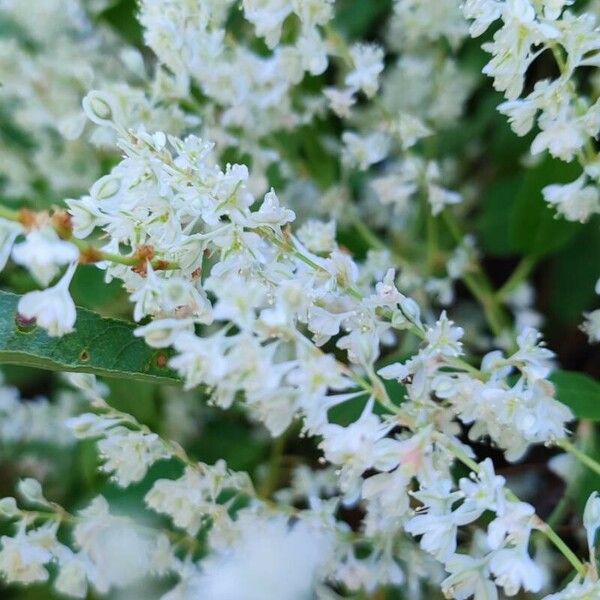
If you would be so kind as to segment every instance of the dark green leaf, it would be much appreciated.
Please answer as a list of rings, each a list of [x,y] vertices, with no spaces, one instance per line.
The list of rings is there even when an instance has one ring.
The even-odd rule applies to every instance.
[[[560,370],[553,373],[550,378],[557,388],[557,398],[562,402],[570,407],[578,418],[590,419],[596,421],[600,421],[600,383],[592,378],[582,373]]]
[[[380,0],[376,1],[368,0],[342,0],[336,7],[335,26],[341,30],[345,35],[352,37],[362,36],[368,33],[375,24],[392,8],[392,4],[390,0]]]
[[[61,338],[49,337],[45,331],[39,327],[23,328],[16,324],[17,306],[20,296],[2,291],[0,295],[0,364],[15,364],[36,367],[41,369],[91,373],[108,377],[116,377],[154,382],[178,383],[177,375],[165,366],[168,353],[162,350],[155,350],[147,346],[142,339],[134,337],[135,324],[114,319],[104,318],[86,309],[77,309],[76,331]]]
[[[109,283],[104,282],[104,272],[92,265],[81,265],[77,270],[71,285],[70,290],[73,298],[78,305],[95,310],[107,307],[108,305],[117,301],[122,295],[122,286],[118,280],[114,280]]]
[[[542,189],[548,185],[556,183],[564,183],[572,181],[577,177],[580,171],[580,167],[573,163],[566,163],[548,158],[539,165],[527,173],[522,186],[517,196],[515,207],[512,214],[512,225],[511,230],[512,240],[517,249],[526,254],[540,257],[551,254],[563,248],[578,231],[581,225],[567,221],[561,217],[557,218],[555,210],[547,204],[543,198]]]
[[[600,262],[600,237],[598,229],[598,222],[591,222],[582,228],[581,232],[572,243],[554,258],[551,266],[548,281],[550,288],[549,298],[552,321],[558,321],[563,324],[576,324],[580,322],[582,313],[587,310],[591,310],[596,307],[597,297],[593,288],[598,278],[598,266]]]
[[[504,256],[514,254],[517,250],[511,238],[511,211],[515,204],[519,188],[522,184],[522,177],[517,176],[501,180],[491,186],[483,195],[482,210],[477,221],[478,237],[484,250],[489,253],[496,256]]]
[[[110,7],[101,14],[101,18],[109,24],[131,44],[142,47],[143,43],[143,35],[141,26],[137,18],[138,7],[135,0],[121,0]]]

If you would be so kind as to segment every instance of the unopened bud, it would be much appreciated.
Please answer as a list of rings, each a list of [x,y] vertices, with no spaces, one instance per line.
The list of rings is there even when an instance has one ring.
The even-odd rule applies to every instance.
[[[116,116],[116,111],[114,98],[105,92],[93,90],[84,97],[82,104],[84,111],[89,119],[93,122],[100,125],[108,125],[114,123]]]
[[[44,497],[40,482],[32,478],[25,478],[18,483],[18,490],[21,496],[26,500],[33,503],[47,505],[48,501]]]
[[[15,498],[11,497],[4,498],[0,499],[0,515],[7,518],[12,518],[18,515],[20,511],[17,505]]]

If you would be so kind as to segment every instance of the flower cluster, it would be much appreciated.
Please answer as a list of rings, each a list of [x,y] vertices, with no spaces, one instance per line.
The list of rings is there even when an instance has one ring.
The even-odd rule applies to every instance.
[[[81,99],[93,87],[108,88],[119,103],[120,118],[124,124],[133,125],[141,121],[178,133],[193,125],[197,119],[181,110],[174,99],[180,95],[173,77],[158,68],[152,78],[147,75],[142,56],[138,50],[125,44],[107,27],[94,27],[93,20],[106,6],[107,2],[83,3],[78,0],[36,2],[35,9],[13,0],[3,0],[0,4],[0,11],[14,27],[11,35],[0,39],[0,78],[3,84],[0,94],[0,109],[11,116],[12,132],[2,137],[1,146],[4,159],[0,171],[4,195],[14,198],[28,197],[38,198],[41,203],[63,199],[65,195],[82,192],[101,174],[107,151],[114,143],[114,136],[105,131],[83,136],[86,118],[81,108]]]
[[[575,414],[561,399],[553,373],[558,359],[543,341],[533,288],[526,280],[536,256],[528,256],[499,291],[485,272],[475,235],[464,235],[457,215],[469,215],[475,195],[459,163],[436,149],[465,110],[477,80],[463,65],[469,35],[478,36],[499,20],[492,40],[483,46],[493,57],[484,70],[508,99],[500,107],[520,136],[539,126],[531,151],[580,162],[585,172],[574,183],[546,186],[543,196],[569,220],[586,221],[599,211],[596,101],[578,91],[579,71],[597,65],[598,30],[590,13],[573,14],[561,0],[396,0],[382,35],[359,40],[343,33],[333,0],[140,0],[138,13],[144,40],[156,59],[123,45],[108,28],[94,26],[86,2],[47,2],[48,22],[37,28],[19,2],[0,0],[15,22],[35,39],[0,40],[0,68],[9,83],[2,93],[16,124],[36,137],[39,151],[68,163],[73,173],[41,160],[32,176],[26,166],[6,166],[9,195],[68,194],[63,206],[41,209],[0,207],[0,267],[8,281],[15,265],[28,271],[17,306],[17,337],[33,329],[57,353],[79,334],[75,284],[80,265],[94,265],[102,281],[123,288],[116,312],[134,321],[132,343],[151,353],[182,387],[159,393],[169,400],[154,423],[115,406],[107,388],[90,375],[71,375],[72,390],[52,402],[22,403],[13,388],[0,387],[0,434],[6,442],[54,441],[69,447],[81,440],[98,453],[96,471],[110,483],[73,508],[48,500],[35,478],[20,481],[19,497],[0,500],[0,514],[15,527],[0,539],[0,575],[9,583],[51,582],[58,593],[69,596],[160,593],[162,600],[214,599],[285,600],[367,597],[389,586],[416,600],[441,591],[447,598],[489,600],[529,593],[548,600],[590,600],[600,595],[596,548],[600,501],[593,493],[584,511],[585,564],[547,521],[541,519],[525,485],[517,497],[499,464],[520,462],[533,446],[561,447],[600,473],[600,466],[569,439]],[[243,421],[257,442],[273,439],[272,457],[248,474],[228,460],[197,460],[186,399],[198,399]],[[529,84],[535,60],[552,53],[560,75]],[[576,573],[558,593],[557,551]],[[592,342],[600,340],[597,309],[580,325]],[[287,458],[282,449],[296,433],[311,450]],[[347,246],[348,234],[357,233],[369,247],[358,259]],[[115,501],[126,487],[133,499],[126,510]],[[81,354],[73,368],[94,372]],[[71,158],[81,145],[85,171]],[[476,142],[464,154],[481,159]],[[465,290],[482,306],[474,311]]]
[[[579,161],[584,172],[572,183],[563,185],[555,184],[545,188],[544,197],[565,219],[585,222],[591,215],[600,212],[600,198],[597,187],[600,176],[594,143],[600,126],[598,102],[585,96],[578,87],[578,75],[584,68],[599,67],[600,32],[593,11],[576,15],[566,8],[574,2],[566,0],[467,0],[462,7],[466,17],[472,20],[470,32],[474,36],[482,35],[496,20],[501,20],[501,27],[494,33],[493,41],[484,44],[484,49],[493,56],[483,72],[494,79],[494,87],[505,94],[506,100],[498,109],[508,117],[512,128],[518,135],[523,136],[530,132],[536,124],[539,130],[531,145],[531,154],[536,155],[548,151],[551,155],[564,161]],[[558,77],[539,79],[525,96],[526,78],[535,60],[547,51],[553,54],[558,72]]]
[[[340,501],[365,504],[365,532],[373,542],[378,578],[359,587],[399,581],[390,538],[403,531],[421,537],[421,547],[443,562],[450,575],[444,585],[451,591],[460,579],[478,577],[472,585],[501,586],[511,595],[520,589],[539,591],[544,577],[528,555],[529,533],[538,524],[532,506],[509,498],[490,462],[473,466],[477,478],[454,491],[450,470],[456,458],[472,454],[457,438],[457,420],[471,426],[471,438],[489,437],[505,450],[509,461],[520,458],[529,445],[564,438],[571,411],[554,398],[554,388],[547,379],[553,354],[539,343],[539,333],[529,328],[517,338],[517,350],[508,357],[496,351],[485,356],[480,371],[463,362],[462,331],[443,314],[434,324],[423,323],[417,303],[397,291],[393,269],[374,286],[360,279],[360,267],[337,247],[321,255],[310,251],[285,228],[295,215],[281,206],[274,191],[268,191],[258,209],[247,187],[247,168],[230,164],[224,172],[214,162],[211,145],[191,136],[183,140],[140,130],[123,134],[120,145],[126,157],[82,199],[70,201],[74,235],[80,238],[100,227],[109,241],[102,249],[125,259],[152,248],[140,269],[115,262],[103,264],[108,278],[120,278],[130,295],[135,319],[152,318],[136,331],[153,347],[174,347],[176,354],[170,361],[188,386],[206,385],[216,405],[228,409],[241,392],[251,418],[263,423],[277,437],[300,415],[307,434],[320,437],[324,459],[339,469]],[[95,417],[90,413],[69,422],[78,437],[102,437],[98,445],[103,467],[121,487],[143,479],[149,466],[174,454],[151,432],[131,430],[128,417]],[[194,470],[187,469],[179,483],[158,481],[146,499],[150,507],[168,514],[191,535],[197,533],[206,513],[217,523],[223,510],[218,504],[211,511],[203,504],[216,502],[218,491],[206,500]],[[407,361],[386,366],[378,374],[405,384],[406,395],[401,405],[390,398],[375,369],[381,346],[397,335],[414,335],[423,340],[420,350]],[[485,510],[498,514],[488,531],[488,550],[475,566],[457,556],[457,528],[477,521]],[[330,408],[362,395],[368,398],[360,418],[345,428],[329,421]],[[92,118],[107,120],[111,106],[93,92],[84,103]],[[36,294],[53,294],[57,304],[72,273],[68,272],[54,289],[25,296],[21,305],[35,304]],[[348,358],[349,366],[322,349],[332,338]],[[186,490],[199,494],[201,511],[184,510]],[[71,316],[64,311],[55,315],[59,330]],[[424,506],[412,517],[411,495]],[[388,413],[382,417],[373,412],[378,401]],[[364,478],[371,469],[379,474]],[[126,246],[130,254],[118,254]]]

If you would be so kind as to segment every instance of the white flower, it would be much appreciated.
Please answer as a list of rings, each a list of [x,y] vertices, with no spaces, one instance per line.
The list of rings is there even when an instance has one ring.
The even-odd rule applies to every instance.
[[[46,581],[50,575],[45,567],[53,558],[52,549],[57,544],[56,537],[57,524],[51,524],[26,532],[24,526],[20,526],[15,537],[3,536],[0,540],[1,547],[0,554],[0,572],[8,583],[21,583],[28,584]]]
[[[134,318],[137,322],[147,315],[164,317],[175,316],[187,318],[192,317],[199,322],[210,324],[213,318],[212,308],[203,290],[197,288],[194,282],[179,276],[167,277],[161,277],[156,273],[149,262],[146,268],[146,278],[135,281],[137,288],[130,296],[131,301],[135,303]]]
[[[513,130],[517,135],[522,136],[526,135],[533,127],[535,123],[535,118],[539,108],[538,104],[530,97],[529,98],[506,101],[498,106],[498,111],[506,115]]]
[[[532,506],[523,502],[507,502],[505,510],[500,514],[489,524],[487,538],[489,545],[492,549],[497,549],[508,543],[521,547],[526,547],[533,525],[533,519],[535,512]]]
[[[176,527],[186,530],[191,535],[196,535],[204,519],[212,514],[222,515],[222,508],[215,503],[224,489],[237,490],[252,495],[252,486],[247,476],[228,471],[223,461],[219,461],[213,466],[201,464],[186,467],[183,476],[176,480],[162,479],[155,481],[152,487],[145,497],[145,502],[148,507],[157,512],[169,515]]]
[[[317,583],[319,570],[327,561],[332,550],[332,542],[328,536],[301,520],[291,524],[284,516],[267,519],[247,515],[236,524],[237,539],[231,547],[208,558],[205,562],[202,574],[198,581],[197,591],[213,600],[229,600],[238,596],[241,589],[245,600],[263,600],[267,589],[270,597],[284,600],[297,600],[312,597]]]
[[[466,478],[461,479],[459,483],[460,489],[465,495],[465,501],[461,508],[462,511],[472,511],[481,514],[486,510],[493,511],[500,514],[504,512],[505,500],[505,478],[495,474],[493,463],[489,458],[479,464],[480,469],[476,477],[472,479]]]
[[[515,548],[505,548],[498,551],[493,555],[490,561],[490,569],[494,576],[496,584],[504,589],[505,593],[509,596],[513,596],[521,589],[534,593],[540,592],[544,579],[544,573],[540,566],[535,563],[528,554],[526,547],[517,547]]]
[[[324,267],[331,275],[333,279],[338,285],[343,287],[352,285],[357,281],[359,272],[356,264],[350,255],[346,252],[335,250],[325,262]]]
[[[343,132],[342,139],[344,146],[342,152],[342,159],[345,164],[352,168],[357,168],[361,170],[366,170],[372,165],[382,161],[387,155],[389,151],[390,143],[388,136],[380,132],[376,132],[366,136],[362,136],[349,131]]]
[[[513,354],[509,359],[511,363],[518,367],[523,372],[533,381],[546,378],[552,370],[553,366],[554,353],[545,346],[540,332],[533,328],[527,327],[517,336],[517,340],[518,351]]]
[[[452,191],[431,182],[427,187],[427,196],[431,209],[433,215],[437,215],[441,213],[446,206],[458,204],[462,201],[461,195],[457,192]]]
[[[402,146],[406,150],[412,147],[420,140],[433,134],[432,130],[424,124],[422,120],[415,116],[408,113],[401,113],[398,118],[393,127],[394,132],[399,136]]]
[[[44,497],[41,483],[33,478],[26,478],[19,481],[18,486],[19,494],[27,501],[31,503],[48,507],[50,504]]]
[[[498,596],[496,585],[491,581],[488,561],[461,554],[453,554],[446,562],[444,566],[449,575],[442,583],[442,589],[445,595],[460,600],[466,600],[471,597],[475,600],[497,600]]]
[[[73,231],[73,235],[78,238],[83,239],[89,236],[93,231],[97,227],[107,223],[107,220],[91,197],[85,196],[79,200],[69,199],[65,200],[72,218]]]
[[[328,66],[327,46],[324,40],[316,30],[308,30],[301,34],[296,43],[296,50],[300,58],[303,69],[313,75],[320,75],[324,73]]]
[[[154,542],[150,536],[144,534],[129,518],[110,515],[108,503],[103,496],[97,496],[85,510],[79,511],[79,519],[73,530],[73,536],[76,546],[80,548],[91,563],[87,576],[100,593],[106,594],[111,586],[124,586],[129,585],[147,575],[150,569]]]
[[[69,293],[69,286],[77,267],[77,263],[72,263],[58,283],[54,287],[41,291],[35,291],[25,294],[19,301],[17,308],[18,313],[27,320],[35,320],[36,324],[47,330],[48,334],[53,337],[60,337],[73,331],[76,319],[76,310],[75,305]]]
[[[0,219],[0,271],[4,269],[9,258],[15,241],[17,237],[22,231],[22,227],[18,224],[11,221]]]
[[[292,11],[292,6],[290,0],[243,0],[244,15],[247,20],[254,24],[258,36],[265,38],[267,45],[271,48],[275,47],[278,43],[280,38],[283,23],[287,17]]]
[[[383,50],[380,46],[373,44],[354,44],[350,49],[350,53],[354,68],[345,78],[346,85],[355,90],[361,90],[369,97],[374,96],[379,87],[379,77],[384,67],[383,62],[384,54]]]
[[[557,20],[560,16],[564,8],[573,4],[575,0],[543,0],[544,10],[544,16],[551,20]]]
[[[409,533],[416,536],[421,535],[420,546],[439,560],[444,562],[456,552],[458,526],[470,523],[479,516],[470,512],[464,513],[458,509],[453,512],[452,507],[463,495],[459,492],[450,492],[451,486],[449,480],[443,479],[432,483],[431,487],[427,488],[422,487],[420,491],[412,493],[423,505],[419,512],[404,525],[404,529]]]
[[[600,309],[584,314],[586,320],[581,326],[581,330],[585,332],[588,336],[591,343],[595,343],[600,342]]]
[[[588,546],[591,552],[595,547],[596,532],[600,526],[600,497],[598,492],[593,492],[590,496],[586,504],[583,517],[583,523],[587,533]]]
[[[596,600],[596,598],[600,597],[600,582],[593,580],[590,576],[583,581],[580,577],[576,577],[563,590],[557,593],[545,596],[543,600]]]
[[[276,192],[272,189],[266,194],[262,203],[258,211],[251,214],[250,221],[251,225],[255,227],[267,226],[273,228],[278,228],[294,220],[296,214],[291,210],[281,207]]]
[[[85,562],[72,553],[68,558],[61,557],[59,571],[54,583],[55,589],[60,593],[70,597],[83,598],[87,597],[88,589],[87,576]]]
[[[600,212],[600,195],[596,185],[586,185],[587,181],[587,177],[583,175],[571,183],[567,184],[555,184],[545,187],[543,190],[544,199],[549,203],[555,206],[558,212],[563,215],[569,220],[583,222],[587,221],[592,214]]]
[[[50,226],[28,233],[24,241],[15,245],[12,251],[12,258],[18,264],[26,267],[37,281],[45,288],[57,274],[61,266],[77,260],[79,256],[79,250],[72,243],[61,240]]]
[[[97,415],[93,413],[84,413],[66,420],[66,425],[78,439],[83,439],[103,436],[108,429],[120,423],[121,419],[117,417],[109,417]]]
[[[133,483],[140,481],[145,477],[149,467],[159,460],[169,458],[171,453],[164,442],[155,434],[129,430],[124,427],[116,427],[107,431],[104,438],[97,442],[99,453],[104,462],[102,470],[111,474],[113,478],[120,487],[126,487]]]
[[[543,113],[538,120],[541,130],[532,143],[531,152],[534,156],[546,150],[553,156],[565,161],[571,161],[579,150],[583,147],[588,137],[582,122],[578,122],[574,119],[564,118],[555,118],[547,113]]]
[[[406,176],[406,169],[402,169],[402,173],[395,173],[373,178],[369,183],[377,194],[379,201],[383,204],[394,204],[402,214],[408,211],[410,207],[409,201],[418,189],[418,185],[415,179],[411,176]]]
[[[428,344],[427,351],[433,354],[438,353],[444,356],[453,357],[461,355],[462,351],[462,344],[459,340],[463,337],[464,333],[462,328],[454,326],[453,322],[448,319],[445,311],[443,311],[435,326],[427,329],[426,336]]]
[[[165,319],[157,319],[152,321],[147,325],[139,327],[134,330],[135,337],[143,337],[145,342],[151,347],[156,348],[165,348],[173,345],[177,337],[180,333],[185,332],[192,334],[194,333],[194,320],[190,318],[184,319],[169,318]]]
[[[471,36],[476,37],[484,33],[491,23],[499,19],[502,13],[503,4],[503,0],[466,0],[462,6],[462,9],[466,18],[473,19],[470,30]]]
[[[351,88],[340,89],[332,87],[324,89],[324,95],[328,100],[332,111],[341,118],[349,118],[351,115],[351,108],[356,103],[355,90]]]
[[[316,25],[325,25],[333,16],[333,8],[334,0],[292,0],[293,10],[299,17],[305,27],[312,28]]]
[[[326,222],[310,219],[297,230],[296,234],[301,243],[310,251],[319,254],[323,254],[331,252],[336,249],[336,224],[333,220]]]
[[[367,406],[358,420],[346,427],[333,424],[326,424],[321,432],[323,439],[321,445],[325,458],[330,462],[341,467],[342,472],[340,476],[342,489],[349,493],[350,500],[356,492],[359,479],[363,472],[373,467],[379,470],[389,470],[399,463],[398,450],[401,446],[398,441],[385,437],[390,428],[371,412],[369,403]]]

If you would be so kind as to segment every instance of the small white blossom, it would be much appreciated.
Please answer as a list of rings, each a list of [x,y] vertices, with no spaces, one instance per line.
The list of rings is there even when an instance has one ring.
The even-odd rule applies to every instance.
[[[25,294],[19,301],[17,309],[19,314],[27,320],[34,320],[36,324],[47,330],[49,336],[60,337],[73,331],[76,319],[76,310],[75,305],[69,293],[69,287],[77,266],[74,262],[69,267],[58,283],[54,287],[41,291],[35,291]]]
[[[140,481],[144,478],[150,466],[160,459],[169,458],[171,454],[164,442],[155,434],[149,434],[129,430],[123,427],[116,427],[107,431],[104,438],[98,441],[98,448],[100,456],[104,461],[102,470],[111,474],[113,478],[120,487],[126,487],[133,483]]]
[[[350,49],[350,54],[352,59],[354,70],[349,73],[345,79],[346,85],[355,90],[361,90],[369,97],[374,96],[379,87],[379,76],[382,72],[384,67],[383,62],[384,54],[382,48],[373,44],[355,44]]]
[[[389,149],[389,139],[384,133],[376,132],[365,137],[352,132],[348,131],[342,135],[342,139],[344,146],[342,156],[344,163],[352,168],[357,168],[361,170],[366,170],[372,165],[382,161],[387,156]]]
[[[71,263],[79,258],[79,252],[76,246],[60,239],[54,229],[46,227],[39,230],[35,230],[27,234],[25,241],[19,243],[14,246],[12,252],[12,258],[17,264],[25,266],[36,280],[45,288],[57,274],[61,266]]]
[[[587,533],[587,538],[588,546],[591,550],[595,548],[596,533],[600,526],[600,498],[598,493],[594,492],[590,496],[586,504],[583,517],[583,523]]]
[[[53,558],[52,550],[54,545],[57,544],[56,537],[57,524],[51,524],[27,531],[26,532],[24,526],[20,526],[15,537],[3,536],[0,540],[0,573],[7,582],[28,584],[46,581],[49,576],[46,566]]]

